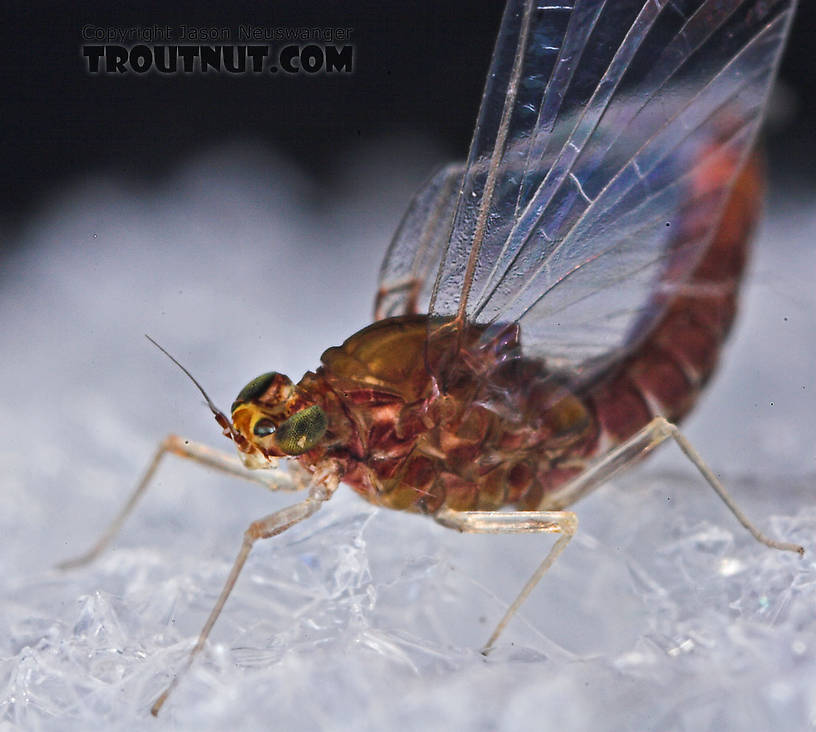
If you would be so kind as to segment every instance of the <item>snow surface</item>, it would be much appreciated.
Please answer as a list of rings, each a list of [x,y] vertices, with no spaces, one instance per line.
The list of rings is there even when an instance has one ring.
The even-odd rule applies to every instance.
[[[0,598],[0,730],[411,730],[795,730],[816,727],[816,448],[816,298],[814,294],[816,207],[793,180],[778,187],[758,240],[745,304],[722,369],[686,430],[746,512],[771,534],[807,545],[806,558],[767,550],[744,532],[673,446],[577,505],[581,531],[486,659],[477,650],[553,540],[547,537],[461,536],[420,517],[373,509],[345,488],[316,517],[255,548],[206,650],[155,721],[147,709],[182,663],[217,595],[248,523],[295,500],[170,459],[112,549],[90,567],[59,573],[52,565],[87,549],[124,500],[160,437],[171,431],[229,449],[192,385],[141,336],[146,331],[178,357],[225,408],[248,379],[273,368],[295,378],[369,319],[380,257],[413,188],[439,160],[421,146],[389,142],[352,152],[331,186],[317,188],[289,164],[249,144],[229,146],[187,163],[170,179],[144,184],[110,175],[82,181],[42,205],[0,264],[0,476]]]

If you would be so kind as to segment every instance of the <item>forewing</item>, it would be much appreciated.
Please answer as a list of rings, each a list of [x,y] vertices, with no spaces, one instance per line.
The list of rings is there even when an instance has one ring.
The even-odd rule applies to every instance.
[[[510,0],[503,20],[455,212],[449,243],[437,275],[431,310],[435,322],[521,322],[524,353],[545,359],[552,367],[582,375],[626,352],[659,316],[666,298],[654,296],[682,285],[709,243],[731,185],[753,144],[795,4],[793,0],[576,0],[572,3],[537,4]],[[704,183],[709,171],[728,169],[713,185]]]
[[[428,312],[435,274],[439,268],[444,250],[450,234],[455,206],[459,196],[464,167],[462,163],[447,165],[439,170],[427,180],[414,196],[395,233],[381,266],[379,280],[379,287],[375,304],[375,320],[394,316]]]

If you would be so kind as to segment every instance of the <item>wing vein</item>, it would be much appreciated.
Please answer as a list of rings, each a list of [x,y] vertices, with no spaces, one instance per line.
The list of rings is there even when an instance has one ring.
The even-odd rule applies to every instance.
[[[491,156],[490,166],[481,201],[462,288],[462,292],[456,319],[464,322],[467,301],[484,236],[486,223],[498,174],[499,165],[509,131],[509,122],[513,111],[523,64],[522,64],[528,39],[532,9],[532,3],[526,3],[520,36],[514,61],[496,141]]]
[[[595,199],[570,226],[559,243],[546,256],[537,270],[527,278],[527,284],[507,303],[508,307],[518,300],[531,285],[537,275],[543,270],[547,263],[570,243],[575,232],[591,213],[596,213],[595,207],[605,203],[604,194],[618,181],[629,167],[624,165],[610,180]],[[752,37],[732,60],[725,66],[702,88],[682,106],[680,110],[649,137],[631,159],[635,162],[639,154],[649,147],[658,135],[678,120],[683,113],[705,92],[715,84],[729,68],[733,66],[754,44],[758,43],[774,24],[781,20],[781,16],[768,25],[758,34]],[[706,119],[712,119],[717,112],[722,111],[734,96],[756,78],[766,72],[760,68],[753,76],[744,78],[739,85]],[[681,144],[687,140],[696,131],[692,129],[674,145],[666,148],[664,152],[646,172],[650,172]],[[620,193],[612,203],[613,205],[618,202],[634,187],[634,183]],[[558,280],[545,290],[536,300],[537,301],[553,289],[562,280]],[[600,216],[612,206],[600,209],[597,215]],[[479,309],[480,313],[486,303],[482,303]]]

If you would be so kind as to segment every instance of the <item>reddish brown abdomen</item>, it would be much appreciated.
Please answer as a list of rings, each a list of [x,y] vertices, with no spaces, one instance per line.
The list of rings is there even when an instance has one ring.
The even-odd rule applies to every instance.
[[[621,442],[644,426],[655,416],[661,415],[676,423],[689,412],[716,365],[721,347],[734,320],[739,285],[747,259],[749,240],[761,206],[762,192],[761,165],[757,156],[753,156],[737,179],[724,210],[721,223],[707,251],[688,281],[671,302],[661,320],[639,347],[587,394],[587,405],[598,421],[605,444]],[[712,171],[711,185],[717,185],[716,174],[729,175],[729,170]]]

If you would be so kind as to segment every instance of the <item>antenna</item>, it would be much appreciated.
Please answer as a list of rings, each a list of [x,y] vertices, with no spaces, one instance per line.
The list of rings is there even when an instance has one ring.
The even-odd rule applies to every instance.
[[[208,406],[214,415],[218,423],[233,440],[238,442],[236,434],[230,420],[222,411],[218,409],[200,384],[182,364],[163,347],[147,334],[144,336],[177,366],[182,370],[198,389],[203,396]]]

